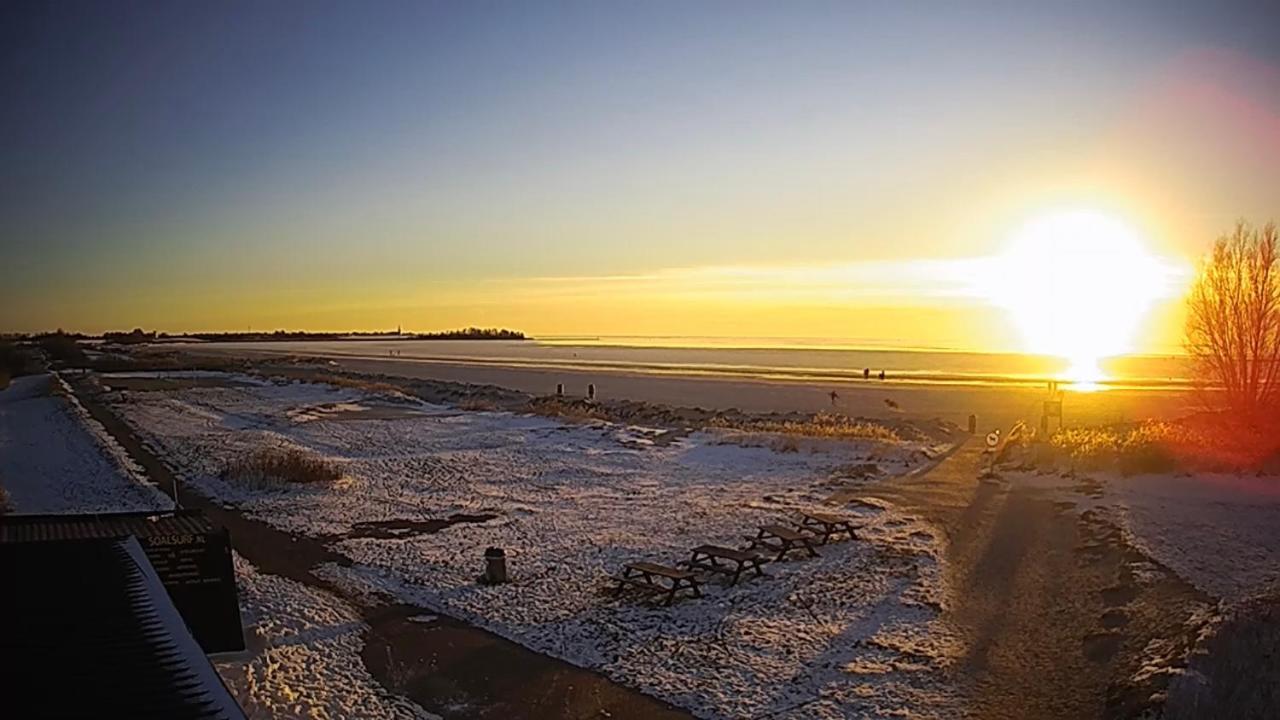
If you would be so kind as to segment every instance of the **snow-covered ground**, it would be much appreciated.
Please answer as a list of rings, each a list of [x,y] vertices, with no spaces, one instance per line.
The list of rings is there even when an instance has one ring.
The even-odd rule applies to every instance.
[[[365,718],[426,720],[435,717],[403,698],[386,692],[367,671],[360,656],[363,643],[362,633],[367,629],[356,609],[332,595],[277,576],[259,573],[252,565],[237,555],[234,560],[247,648],[246,657],[218,661],[215,666],[249,718],[268,720],[287,718],[330,719]]]
[[[1075,504],[1079,511],[1092,509],[1114,519],[1124,530],[1132,544],[1213,598],[1230,602],[1242,599],[1280,580],[1280,478],[1217,474],[1159,474],[1125,477],[1110,473],[1093,473],[1088,483],[1054,474],[1008,474],[1013,481],[1038,485]]]
[[[575,425],[539,418],[420,405],[413,414],[361,413],[389,401],[359,391],[299,383],[280,384],[240,377],[238,386],[111,393],[118,410],[184,479],[250,515],[289,531],[326,537],[355,564],[323,570],[354,591],[376,589],[474,622],[534,649],[567,659],[708,717],[952,717],[957,702],[943,676],[958,645],[938,618],[946,597],[941,566],[942,540],[931,526],[883,505],[841,509],[864,516],[863,539],[823,547],[821,559],[769,564],[766,576],[729,588],[713,582],[705,598],[657,608],[608,596],[606,576],[633,559],[675,564],[699,543],[738,545],[762,523],[796,517],[800,509],[816,507],[845,476],[861,475],[869,462],[892,474],[918,467],[942,448],[865,442],[817,443],[792,453],[742,445],[733,434],[702,432],[669,444],[649,442],[651,430],[600,423]],[[343,463],[347,478],[332,486],[249,491],[217,477],[227,461],[265,443],[303,449]],[[505,547],[514,583],[488,588],[475,583],[485,547]],[[431,533],[401,521],[444,520],[454,514],[494,517],[484,522],[462,522]]]
[[[217,663],[221,676],[251,718],[434,718],[403,698],[386,693],[368,673],[359,657],[365,626],[355,610],[334,596],[275,576],[260,573],[237,556],[236,572],[249,652],[244,658]],[[93,419],[56,375],[18,377],[0,396],[0,486],[6,489],[14,513],[83,513],[170,509],[172,505],[100,423]]]
[[[79,513],[163,509],[172,508],[172,502],[146,479],[145,475],[98,422],[92,419],[73,397],[65,393],[61,378],[47,375],[17,377],[8,388],[0,392],[0,487],[5,488],[14,513]]]

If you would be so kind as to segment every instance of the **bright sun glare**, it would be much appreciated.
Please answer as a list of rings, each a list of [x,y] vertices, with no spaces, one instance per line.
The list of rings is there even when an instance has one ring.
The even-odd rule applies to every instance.
[[[1091,211],[1068,211],[1041,215],[1015,231],[1004,253],[992,259],[984,290],[991,300],[1008,311],[1023,336],[1026,352],[1062,357],[1069,365],[1061,377],[1078,390],[1098,389],[1105,377],[1099,362],[1104,358],[1133,351],[1134,336],[1155,301],[1170,294],[1180,269],[1148,251],[1139,232],[1133,226],[1113,216]]]

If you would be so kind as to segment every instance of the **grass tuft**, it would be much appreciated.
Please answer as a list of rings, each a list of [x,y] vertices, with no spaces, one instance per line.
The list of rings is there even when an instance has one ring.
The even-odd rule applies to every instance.
[[[296,448],[262,447],[244,457],[229,462],[223,472],[223,478],[241,485],[257,489],[269,489],[287,485],[306,485],[332,483],[341,479],[343,473],[340,465],[333,461]]]
[[[712,427],[751,432],[842,439],[860,439],[899,443],[902,439],[896,430],[873,421],[831,413],[819,413],[805,420],[714,416],[708,424]]]

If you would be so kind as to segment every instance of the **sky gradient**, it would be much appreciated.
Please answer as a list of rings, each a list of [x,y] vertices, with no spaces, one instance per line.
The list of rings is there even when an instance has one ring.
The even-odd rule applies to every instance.
[[[0,151],[0,331],[156,329],[176,331],[296,328],[331,330],[501,325],[539,334],[829,336],[975,349],[1016,349],[1016,334],[964,280],[970,263],[999,252],[1021,223],[1061,207],[1109,212],[1138,228],[1152,253],[1187,266],[1238,218],[1261,222],[1280,215],[1280,15],[1274,4],[1086,3],[1048,10],[1007,3],[943,7],[943,3],[137,3],[6,3],[0,11]],[[1173,300],[1154,310],[1137,349],[1176,345],[1179,321]]]

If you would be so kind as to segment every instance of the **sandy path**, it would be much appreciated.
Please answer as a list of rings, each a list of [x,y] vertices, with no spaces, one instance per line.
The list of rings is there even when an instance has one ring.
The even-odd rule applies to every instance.
[[[973,718],[1129,718],[1145,707],[1158,687],[1129,681],[1144,661],[1144,650],[1152,640],[1180,643],[1190,642],[1184,622],[1203,596],[1171,573],[1155,565],[1124,542],[1119,531],[1090,513],[1079,514],[1030,487],[977,479],[986,464],[981,442],[972,440],[927,473],[879,485],[869,493],[918,511],[944,528],[948,538],[948,578],[952,599],[946,618],[967,638],[967,651],[956,667],[956,681],[969,689]],[[1153,568],[1140,583],[1134,575],[1138,567]]]

